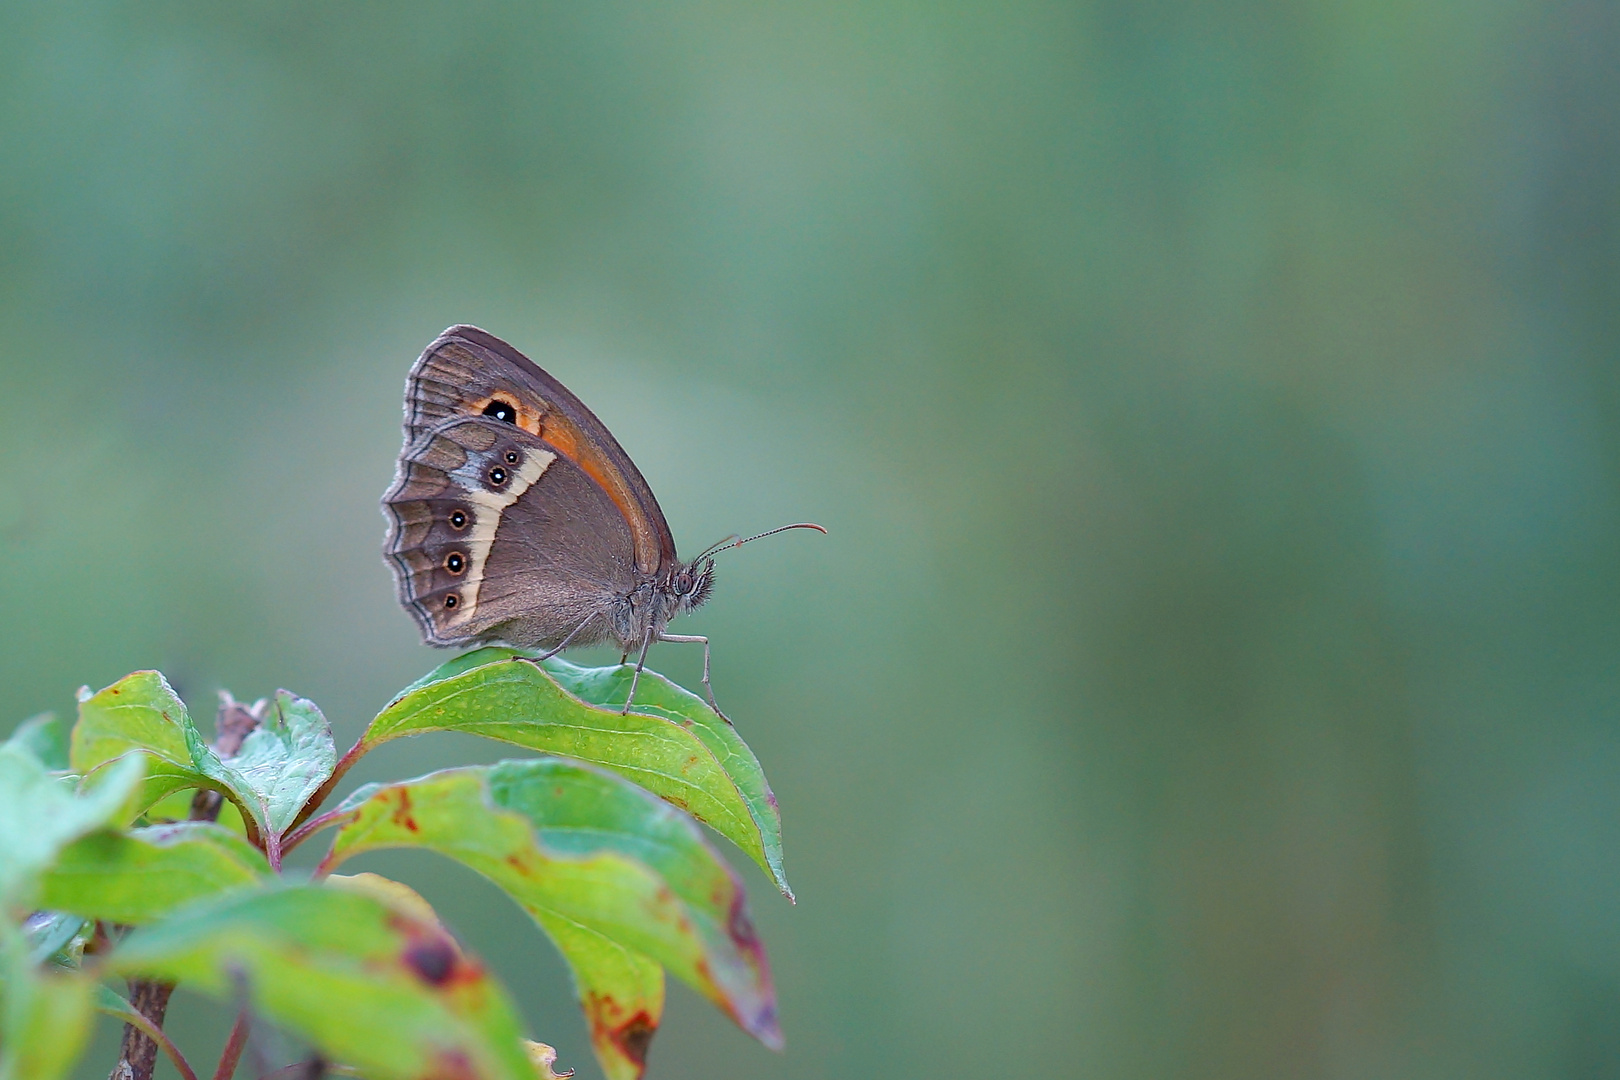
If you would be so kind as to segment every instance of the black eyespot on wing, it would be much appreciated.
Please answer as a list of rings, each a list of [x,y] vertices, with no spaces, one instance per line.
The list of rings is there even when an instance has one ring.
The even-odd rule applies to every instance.
[[[452,551],[444,558],[443,566],[450,574],[459,575],[466,569],[467,564],[465,556],[460,551]]]
[[[504,456],[507,463],[515,465],[519,462],[520,456],[518,452],[514,450],[508,450]]]
[[[489,470],[487,475],[491,485],[497,487],[503,486],[507,482],[509,475],[506,469],[500,466],[495,466]]]
[[[454,592],[445,594],[443,601],[443,606],[447,611],[456,608],[459,603],[459,596]]]
[[[459,508],[452,510],[448,516],[448,522],[452,529],[459,531],[466,528],[469,522],[469,518],[466,512]]]
[[[518,414],[516,408],[510,403],[497,399],[491,401],[483,410],[483,415],[491,417],[502,422],[516,424]]]

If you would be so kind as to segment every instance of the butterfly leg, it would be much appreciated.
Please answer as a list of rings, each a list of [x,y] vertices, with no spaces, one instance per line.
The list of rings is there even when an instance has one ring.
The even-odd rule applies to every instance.
[[[662,642],[679,643],[701,643],[704,648],[704,657],[702,681],[709,703],[715,712],[729,724],[730,720],[719,708],[714,696],[710,679],[710,646],[707,637],[696,635],[677,635],[661,634],[658,639]]]
[[[576,626],[563,640],[560,644],[548,651],[538,656],[532,657],[519,657],[531,663],[537,667],[541,666],[542,662],[556,655],[564,650],[578,634],[590,622],[591,616]]]
[[[640,674],[644,666],[648,650],[653,639],[650,633],[645,640],[639,654],[638,662],[634,670],[627,698],[621,714],[627,714],[630,709]]]

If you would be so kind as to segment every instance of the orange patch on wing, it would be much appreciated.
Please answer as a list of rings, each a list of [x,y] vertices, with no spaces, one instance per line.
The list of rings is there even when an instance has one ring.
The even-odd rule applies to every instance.
[[[576,427],[563,416],[544,417],[543,437],[547,443],[579,467],[607,493],[631,530],[638,565],[644,573],[651,573],[657,568],[660,556],[657,534],[643,513],[624,478],[608,459],[586,440]]]
[[[509,394],[499,393],[470,403],[470,413],[480,415],[492,402],[500,402],[512,408],[517,416],[516,425],[535,437],[543,439],[565,457],[578,466],[608,494],[632,532],[638,566],[645,573],[651,574],[656,570],[660,557],[658,537],[650,522],[646,518],[624,479],[604,455],[595,450],[572,423],[562,416],[538,411]]]
[[[497,402],[505,404],[512,408],[517,417],[516,426],[537,437],[545,437],[544,414],[524,405],[513,396],[508,394],[494,394],[471,403],[470,409],[471,415],[481,415],[490,404]]]

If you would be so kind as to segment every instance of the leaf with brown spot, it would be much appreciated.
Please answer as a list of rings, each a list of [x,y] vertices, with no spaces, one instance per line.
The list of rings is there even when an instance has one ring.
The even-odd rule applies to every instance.
[[[645,1071],[648,1047],[661,1021],[665,997],[664,971],[656,961],[576,922],[549,913],[537,912],[536,917],[570,965],[576,988],[589,1028],[594,1050],[608,1080],[639,1080]]]
[[[660,964],[702,993],[768,1046],[781,1045],[768,962],[749,918],[742,887],[690,818],[612,773],[554,757],[448,770],[398,784],[363,787],[339,808],[347,812],[325,864],[328,868],[364,851],[419,846],[455,858],[499,885],[550,933],[572,966],[603,1066],[615,1080],[637,1076],[664,1004]],[[405,829],[395,815],[402,789],[408,789],[416,831]]]
[[[164,921],[136,931],[110,955],[106,970],[115,974],[180,981],[205,994],[232,1002],[244,993],[255,1012],[307,1040],[327,1059],[340,1061],[373,1080],[425,1080],[429,1077],[464,1077],[473,1080],[533,1080],[535,1071],[521,1045],[522,1034],[511,1001],[480,961],[461,952],[441,926],[353,887],[268,887],[181,909]]]
[[[72,769],[85,777],[85,787],[94,789],[115,763],[134,756],[145,759],[145,778],[137,794],[130,800],[126,815],[130,820],[174,791],[192,788],[205,788],[229,794],[222,782],[205,774],[192,757],[191,746],[201,738],[184,705],[159,671],[137,671],[96,693],[81,690],[78,717],[70,736],[70,761]]]

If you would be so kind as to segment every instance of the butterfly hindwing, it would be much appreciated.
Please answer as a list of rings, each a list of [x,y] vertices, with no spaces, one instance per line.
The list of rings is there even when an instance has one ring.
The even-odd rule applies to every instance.
[[[456,644],[492,638],[554,645],[572,630],[575,644],[610,634],[614,611],[635,586],[633,546],[629,530],[610,498],[576,465],[539,438],[507,422],[476,416],[454,417],[424,431],[402,455],[396,482],[382,500],[391,525],[386,550],[396,575],[401,601],[415,616],[430,644]]]

